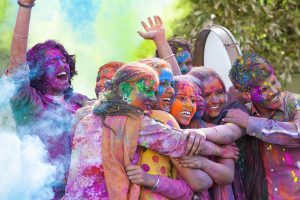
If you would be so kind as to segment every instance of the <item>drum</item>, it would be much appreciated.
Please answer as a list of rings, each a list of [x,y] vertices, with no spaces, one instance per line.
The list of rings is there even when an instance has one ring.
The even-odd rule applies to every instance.
[[[232,84],[229,78],[229,71],[232,65],[237,58],[242,55],[241,50],[235,39],[229,30],[224,27],[216,25],[212,25],[204,28],[199,34],[195,44],[193,66],[204,66],[213,68],[220,76],[224,82],[227,90]]]

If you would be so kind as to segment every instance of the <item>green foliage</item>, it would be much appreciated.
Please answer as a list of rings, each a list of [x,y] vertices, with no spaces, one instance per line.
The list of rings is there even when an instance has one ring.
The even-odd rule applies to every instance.
[[[228,28],[233,34],[243,50],[253,51],[265,58],[272,63],[278,75],[284,83],[291,81],[291,73],[300,72],[300,61],[299,63],[300,53],[299,49],[300,43],[300,0],[251,0],[243,2],[239,0],[193,0],[189,1],[183,0],[178,0],[177,10],[189,10],[188,14],[174,20],[173,25],[175,36],[183,36],[189,39],[193,44],[200,30],[211,22],[211,14],[215,15],[214,23]]]
[[[4,21],[5,11],[8,6],[8,0],[1,0],[0,3],[0,24]]]

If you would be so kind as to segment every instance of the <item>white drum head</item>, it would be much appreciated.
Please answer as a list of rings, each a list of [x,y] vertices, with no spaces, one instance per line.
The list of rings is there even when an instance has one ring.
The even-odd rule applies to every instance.
[[[201,31],[197,40],[196,43],[194,55],[194,66],[204,66],[212,68],[218,73],[224,82],[227,91],[232,84],[229,78],[229,71],[232,65],[237,58],[241,55],[241,51],[234,38],[230,32],[226,28],[219,26],[209,26]]]

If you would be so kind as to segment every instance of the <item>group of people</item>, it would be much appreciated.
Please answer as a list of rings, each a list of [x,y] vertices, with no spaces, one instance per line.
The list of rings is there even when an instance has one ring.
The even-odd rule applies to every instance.
[[[210,68],[192,66],[192,53],[189,43],[180,39],[166,40],[164,27],[160,17],[148,18],[148,22],[141,22],[145,32],[138,32],[141,37],[153,41],[157,48],[156,57],[128,63],[112,62],[105,64],[99,68],[95,90],[97,99],[90,99],[84,95],[73,92],[71,81],[76,74],[74,55],[70,55],[60,43],[51,40],[38,44],[27,51],[27,45],[30,17],[35,0],[18,0],[19,8],[11,46],[11,57],[10,64],[5,74],[17,88],[10,102],[18,133],[21,137],[28,134],[38,135],[47,148],[50,163],[61,164],[62,175],[57,177],[53,185],[54,199],[184,199],[298,199],[300,195],[299,177],[300,173],[300,95],[282,91],[271,64],[254,53],[244,53],[242,57],[236,60],[230,71],[230,78],[240,97],[231,98],[219,74]]]

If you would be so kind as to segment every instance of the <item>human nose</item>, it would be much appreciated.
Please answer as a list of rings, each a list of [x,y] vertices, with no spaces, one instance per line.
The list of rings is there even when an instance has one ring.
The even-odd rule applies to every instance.
[[[189,98],[187,98],[185,102],[185,105],[188,107],[192,107],[193,105],[193,103],[191,99]]]
[[[170,93],[170,94],[174,95],[174,89],[170,86],[169,85],[166,89],[166,93]]]
[[[220,101],[217,95],[214,95],[210,97],[209,102],[211,102],[213,104],[218,104]]]

